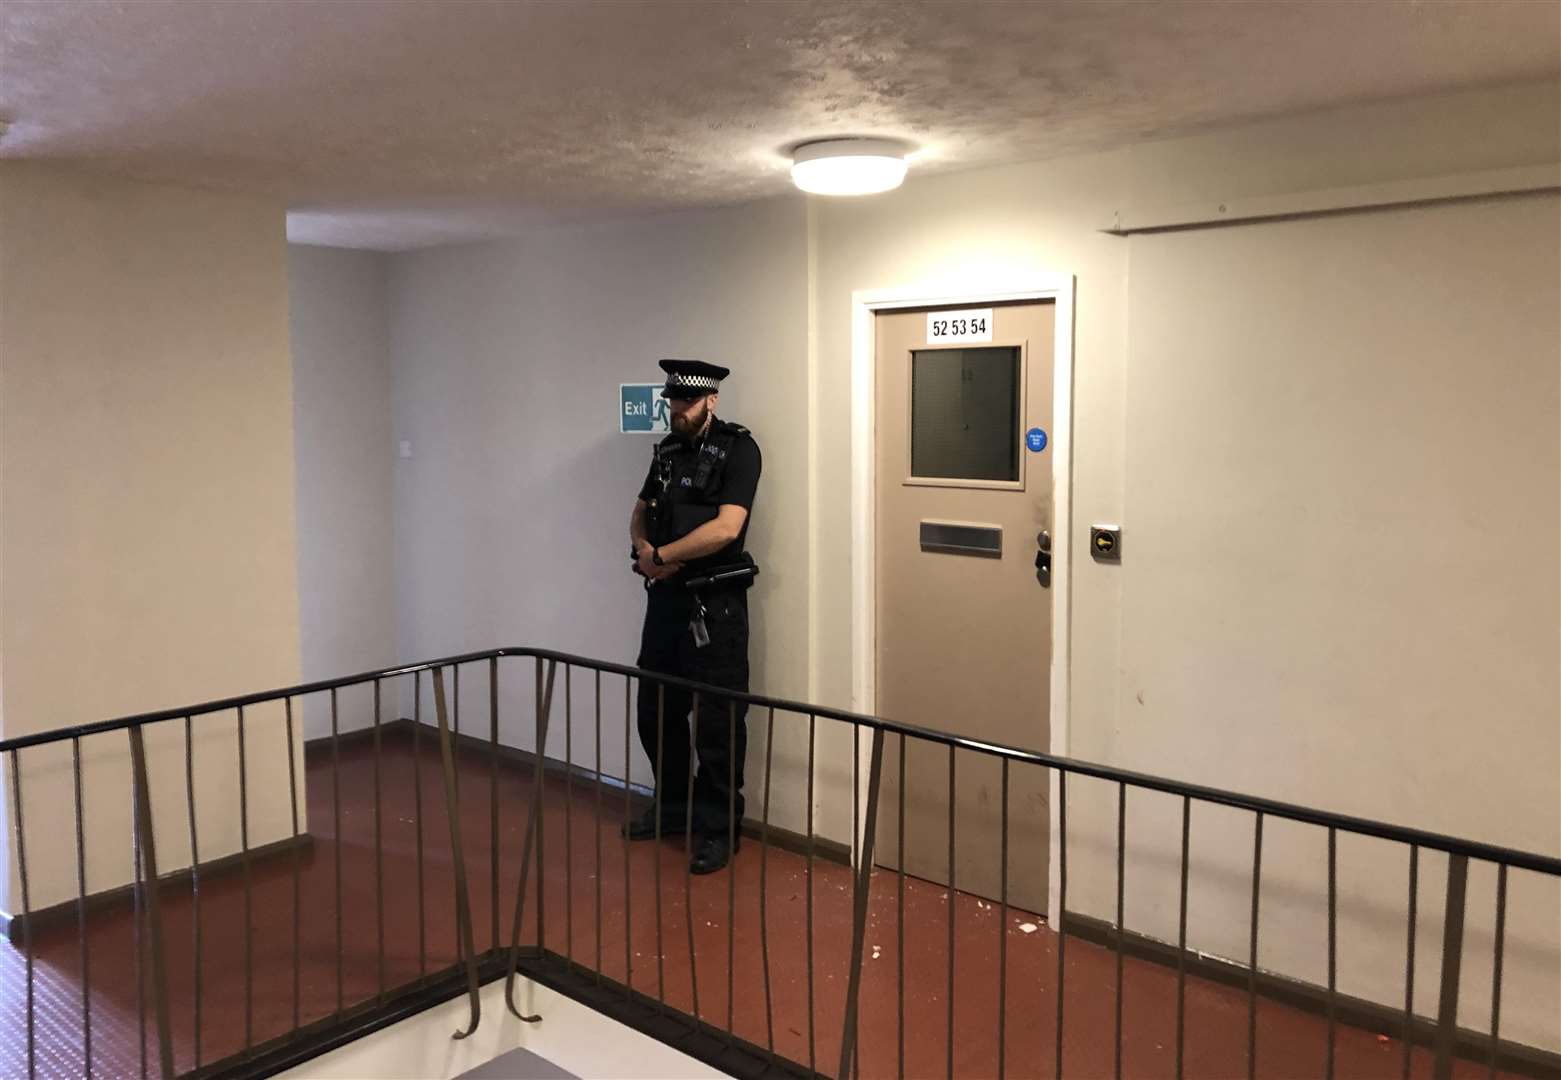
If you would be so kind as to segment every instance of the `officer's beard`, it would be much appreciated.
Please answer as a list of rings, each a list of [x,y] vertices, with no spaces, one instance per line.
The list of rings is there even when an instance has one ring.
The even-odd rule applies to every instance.
[[[686,439],[692,440],[702,433],[709,419],[711,412],[708,398],[701,398],[697,413],[693,409],[671,416],[671,423],[674,430]]]

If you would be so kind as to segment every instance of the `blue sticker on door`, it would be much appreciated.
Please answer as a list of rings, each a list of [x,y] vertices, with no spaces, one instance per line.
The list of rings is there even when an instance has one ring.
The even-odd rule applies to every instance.
[[[1032,452],[1038,453],[1044,450],[1048,443],[1048,436],[1043,429],[1037,427],[1029,429],[1025,436],[1027,448]]]

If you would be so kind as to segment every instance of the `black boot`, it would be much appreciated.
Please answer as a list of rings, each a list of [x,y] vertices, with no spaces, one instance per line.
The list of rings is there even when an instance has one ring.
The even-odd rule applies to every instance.
[[[624,824],[621,830],[622,834],[632,841],[656,839],[657,834],[656,809],[654,804],[640,816]],[[687,830],[685,816],[681,809],[674,811],[663,806],[660,828],[660,835],[664,837],[684,834]]]
[[[729,847],[727,836],[723,833],[718,835],[705,835],[698,838],[690,863],[690,872],[696,875],[710,874],[720,870],[727,865],[735,848]],[[735,847],[740,847],[741,837],[739,833],[735,838]]]

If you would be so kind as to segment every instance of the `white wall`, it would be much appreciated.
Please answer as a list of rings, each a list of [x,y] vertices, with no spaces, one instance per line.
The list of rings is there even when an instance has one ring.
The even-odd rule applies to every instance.
[[[818,462],[847,460],[851,291],[922,284],[945,289],[1054,269],[1077,275],[1073,550],[1084,552],[1091,522],[1122,522],[1126,555],[1120,568],[1084,560],[1073,565],[1071,755],[1553,853],[1561,848],[1561,785],[1557,765],[1558,552],[1557,215],[1554,197],[1501,200],[1131,239],[1100,234],[1116,209],[1263,195],[1558,160],[1557,88],[1547,85],[1309,116],[1074,159],[925,179],[871,202],[824,204],[818,226]],[[1400,994],[1403,853],[1368,858],[1350,841],[1341,851],[1345,990],[1391,1001]],[[1555,1023],[1561,888],[1527,881],[1513,888],[1504,1033],[1561,1046]],[[1322,959],[1323,842],[1270,831],[1264,964],[1316,980]],[[1206,845],[1193,865],[1192,944],[1242,957],[1251,822],[1212,812],[1194,819]],[[1174,939],[1179,806],[1145,796],[1130,813],[1129,926]],[[1104,916],[1114,912],[1115,792],[1076,786],[1070,806],[1070,908]],[[814,590],[819,696],[843,704],[850,696],[849,561],[821,557]],[[1478,1025],[1488,1011],[1490,880],[1475,876],[1463,1019]],[[1423,865],[1422,973],[1434,980],[1442,861]],[[849,495],[816,473],[819,535],[841,535],[849,526]],[[1528,520],[1535,558],[1502,558],[1505,520]],[[825,802],[830,828],[844,829],[846,800]]]
[[[765,458],[748,544],[764,568],[753,593],[752,681],[756,691],[804,697],[808,679],[807,241],[804,205],[799,198],[734,209],[666,216],[630,225],[563,228],[514,242],[442,249],[395,258],[391,289],[396,439],[412,442],[414,458],[397,462],[395,536],[401,656],[426,658],[502,645],[537,645],[633,663],[645,597],[629,566],[628,516],[649,463],[653,438],[617,433],[618,383],[658,381],[661,356],[703,357],[734,369],[721,397],[721,413],[752,428]],[[502,670],[501,724],[507,741],[530,747],[533,711],[528,667],[512,660]],[[622,775],[623,686],[612,679],[604,687],[604,768]],[[486,672],[463,680],[463,730],[488,730]],[[633,776],[649,780],[635,739]],[[576,738],[589,740],[587,715],[577,711]],[[796,810],[777,796],[777,812],[800,824]],[[803,740],[776,753],[807,753]],[[562,733],[548,752],[563,757]]]
[[[298,511],[298,580],[302,677],[314,681],[391,666],[397,661],[393,527],[394,458],[387,295],[389,259],[381,254],[294,245],[288,248]],[[372,695],[354,687],[341,693],[339,730],[350,730],[372,723]],[[315,738],[330,734],[329,701],[317,694],[301,706],[305,737]]]
[[[252,199],[97,178],[59,169],[5,162],[0,168],[0,556],[3,733],[9,737],[291,684],[299,675],[292,416],[283,213],[279,206]],[[22,752],[22,776],[32,905],[38,908],[76,895],[73,843],[69,743]],[[102,891],[130,880],[128,737],[116,733],[84,739],[88,890]],[[231,715],[197,719],[194,750],[203,860],[239,848],[235,721]],[[251,844],[277,840],[289,830],[286,746],[280,709],[256,709],[247,717]],[[189,864],[182,725],[164,725],[147,735],[161,869]],[[22,910],[14,864],[3,908]]]

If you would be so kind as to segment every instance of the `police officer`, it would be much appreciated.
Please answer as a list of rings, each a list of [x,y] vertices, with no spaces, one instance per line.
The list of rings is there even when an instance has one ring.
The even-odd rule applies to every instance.
[[[744,692],[749,688],[747,590],[758,571],[743,547],[761,469],[761,453],[746,428],[717,418],[718,390],[729,369],[702,362],[670,359],[659,362],[667,377],[661,396],[670,401],[672,433],[659,443],[630,520],[634,570],[646,581],[647,603],[638,664],[643,669]],[[660,834],[696,833],[690,871],[702,875],[720,870],[731,858],[728,829],[735,839],[745,810],[742,790],[746,743],[746,704],[734,702],[711,694],[700,694],[693,736],[698,760],[697,774],[691,777],[689,715],[693,702],[692,692],[642,679],[638,688],[638,726],[642,745],[654,767],[661,806]],[[630,840],[651,839],[658,833],[654,806],[623,827]],[[687,820],[689,783],[693,784],[693,821]],[[663,740],[658,753],[658,726]]]

